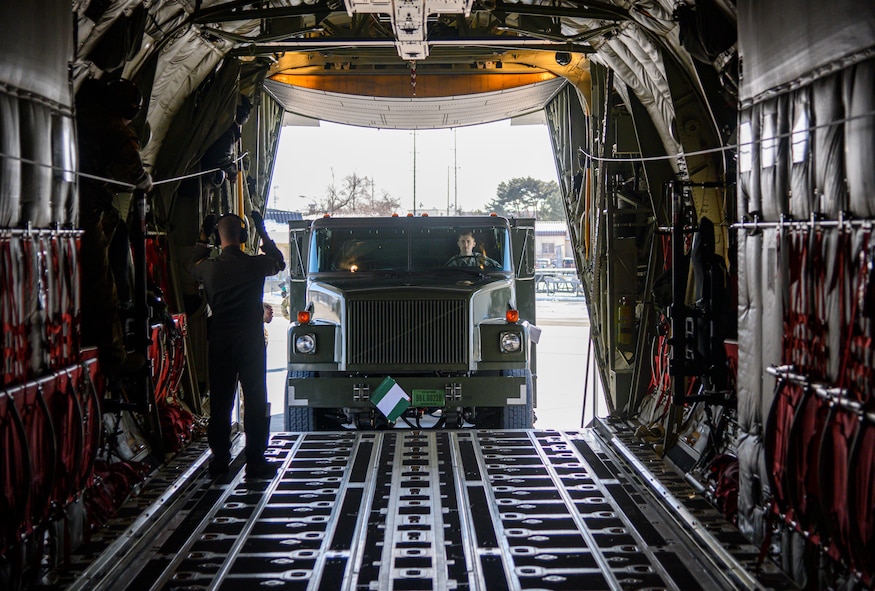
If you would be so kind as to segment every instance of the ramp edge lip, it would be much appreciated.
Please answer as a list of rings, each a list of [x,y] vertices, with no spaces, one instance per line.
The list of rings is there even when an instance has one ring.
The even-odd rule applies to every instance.
[[[722,568],[717,569],[726,579],[739,585],[744,589],[757,591],[770,589],[762,583],[729,551],[720,544],[709,531],[676,496],[669,491],[635,454],[615,433],[611,427],[596,419],[601,425],[595,431],[610,447],[620,455],[623,461],[640,476],[650,489],[654,497],[677,521],[679,525],[689,533],[691,539],[708,552],[707,554],[715,565]]]

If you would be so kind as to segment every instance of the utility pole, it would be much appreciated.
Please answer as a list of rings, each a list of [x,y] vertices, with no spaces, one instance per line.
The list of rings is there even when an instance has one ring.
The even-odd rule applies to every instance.
[[[453,129],[454,147],[454,178],[455,188],[454,211],[454,215],[459,215],[458,202],[458,175],[457,152],[457,147],[456,128]]]
[[[413,211],[414,217],[416,214],[417,205],[416,196],[416,135],[416,131],[414,128],[413,133]]]
[[[447,176],[447,206],[446,215],[449,216],[450,214],[450,168],[448,165]]]

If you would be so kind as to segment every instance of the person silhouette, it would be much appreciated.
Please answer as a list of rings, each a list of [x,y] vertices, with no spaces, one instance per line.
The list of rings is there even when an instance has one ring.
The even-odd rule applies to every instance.
[[[470,267],[483,269],[486,268],[500,268],[501,264],[482,253],[473,249],[478,245],[471,231],[464,231],[459,234],[457,244],[460,252],[449,259],[444,265],[448,267]]]

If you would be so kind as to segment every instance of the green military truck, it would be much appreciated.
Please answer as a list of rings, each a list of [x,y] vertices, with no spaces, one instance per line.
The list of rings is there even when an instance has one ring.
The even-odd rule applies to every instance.
[[[420,428],[532,428],[535,393],[535,342],[534,225],[533,219],[509,219],[493,216],[356,218],[334,217],[290,222],[290,293],[291,321],[288,337],[288,377],[285,406],[287,431],[392,428],[396,426]],[[409,407],[396,417],[375,405],[376,398],[393,379],[409,399]]]

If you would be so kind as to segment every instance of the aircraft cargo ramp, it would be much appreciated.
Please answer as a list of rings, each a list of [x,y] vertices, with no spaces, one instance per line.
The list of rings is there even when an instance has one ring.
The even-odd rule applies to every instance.
[[[270,452],[282,468],[273,480],[247,480],[239,456],[226,476],[211,481],[206,469],[209,456],[196,444],[149,481],[143,491],[54,580],[63,589],[190,590],[276,589],[325,591],[506,590],[676,589],[684,591],[726,589],[794,588],[768,560],[757,575],[753,575],[758,551],[646,447],[634,443],[625,425],[596,421],[596,427],[577,431],[415,431],[409,430],[273,434]]]

